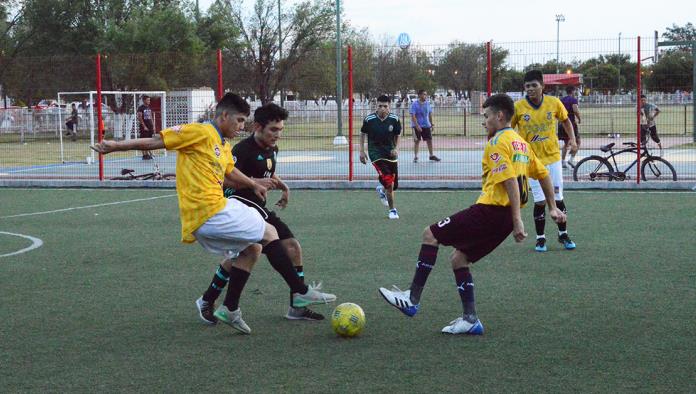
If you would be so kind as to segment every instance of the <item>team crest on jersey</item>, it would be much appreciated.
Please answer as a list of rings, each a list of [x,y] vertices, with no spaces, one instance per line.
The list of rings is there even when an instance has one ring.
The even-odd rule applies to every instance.
[[[552,112],[547,112],[547,120],[551,120],[552,118]]]
[[[391,133],[392,132],[394,128],[393,125],[390,125],[388,129]]]
[[[272,168],[273,162],[271,158],[267,158],[266,160],[267,170],[269,170],[269,172]]]
[[[221,154],[221,153],[220,149],[218,145],[215,145],[214,150],[215,155],[219,158]]]
[[[523,119],[528,122],[530,121],[531,117],[529,114],[524,114]]]
[[[489,156],[489,157],[491,160],[497,164],[499,161],[501,157],[500,156],[498,153],[494,153]]]

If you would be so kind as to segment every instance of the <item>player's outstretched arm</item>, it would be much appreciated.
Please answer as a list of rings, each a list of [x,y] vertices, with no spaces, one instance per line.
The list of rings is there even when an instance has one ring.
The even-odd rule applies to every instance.
[[[524,240],[527,235],[524,229],[524,225],[521,216],[521,207],[519,187],[516,178],[510,178],[502,182],[505,188],[509,199],[513,225],[513,236],[516,242],[520,242]]]
[[[99,153],[106,154],[116,151],[145,150],[146,151],[166,148],[165,147],[164,142],[159,134],[157,134],[151,138],[142,138],[120,141],[106,140],[89,147]]]
[[[556,223],[562,223],[566,222],[566,215],[556,207],[554,189],[553,184],[549,175],[539,181],[543,191],[545,197],[546,203],[549,208],[549,214]]]

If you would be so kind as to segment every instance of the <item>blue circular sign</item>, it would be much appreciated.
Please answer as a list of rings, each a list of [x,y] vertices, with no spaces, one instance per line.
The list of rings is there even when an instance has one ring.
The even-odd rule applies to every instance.
[[[410,47],[411,41],[410,36],[406,33],[400,33],[397,39],[397,42],[398,46],[402,49],[407,49]]]

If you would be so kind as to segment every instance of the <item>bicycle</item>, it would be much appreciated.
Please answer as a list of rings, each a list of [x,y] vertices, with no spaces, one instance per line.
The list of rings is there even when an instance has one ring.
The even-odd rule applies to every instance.
[[[135,175],[135,170],[125,168],[121,170],[121,176],[117,176],[109,179],[114,180],[171,180],[175,179],[175,173],[161,173],[158,165],[155,163],[153,172]]]
[[[617,181],[623,181],[630,178],[627,174],[639,160],[636,158],[621,171],[617,162],[616,157],[620,155],[630,154],[637,156],[637,145],[633,142],[624,142],[623,145],[629,146],[616,152],[614,150],[615,143],[611,143],[600,147],[601,151],[610,154],[605,157],[594,155],[584,158],[575,165],[573,172],[573,179],[576,181],[596,181],[600,180]],[[652,155],[647,147],[641,147],[641,177],[643,181],[665,179],[677,180],[677,175],[675,170],[671,163],[665,159],[659,156]]]

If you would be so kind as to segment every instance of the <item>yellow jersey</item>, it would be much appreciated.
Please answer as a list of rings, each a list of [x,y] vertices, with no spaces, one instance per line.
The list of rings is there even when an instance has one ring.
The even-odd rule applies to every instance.
[[[532,149],[541,162],[545,165],[560,161],[561,157],[557,132],[557,120],[562,122],[568,119],[568,113],[561,101],[557,98],[552,96],[543,95],[540,105],[536,106],[527,98],[522,99],[515,102],[515,113],[512,119],[511,124],[513,128],[517,127],[517,132],[530,144]]]
[[[176,168],[176,186],[180,213],[182,237],[182,242],[189,243],[196,242],[192,233],[213,216],[223,209],[227,202],[223,194],[223,187],[224,177],[234,169],[234,163],[230,149],[222,135],[212,123],[193,123],[170,128],[160,131],[166,149],[177,151]]]
[[[482,194],[475,203],[499,206],[510,206],[510,200],[503,182],[511,178],[516,179],[519,187],[521,207],[524,207],[528,199],[528,177],[536,179],[542,179],[548,175],[548,171],[530,148],[528,143],[522,139],[520,135],[511,128],[505,128],[498,131],[486,144],[482,160]]]

